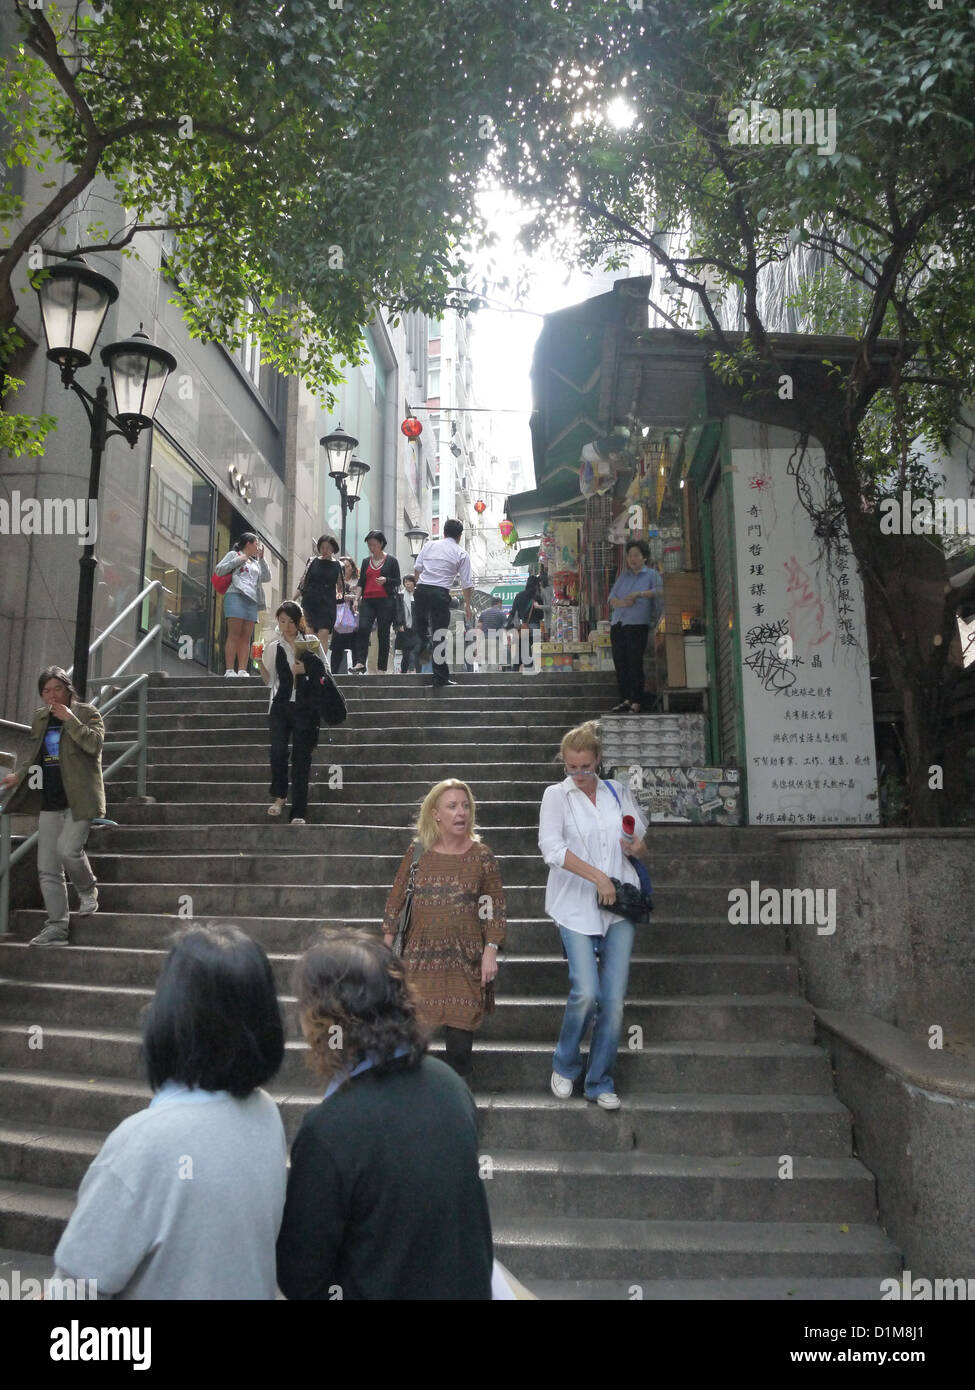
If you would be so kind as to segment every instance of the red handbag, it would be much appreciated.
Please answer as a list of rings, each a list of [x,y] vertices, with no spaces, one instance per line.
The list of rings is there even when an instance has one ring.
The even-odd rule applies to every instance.
[[[225,575],[218,575],[214,572],[211,577],[211,582],[212,586],[217,593],[221,595],[225,595],[231,585],[232,579],[232,573]]]

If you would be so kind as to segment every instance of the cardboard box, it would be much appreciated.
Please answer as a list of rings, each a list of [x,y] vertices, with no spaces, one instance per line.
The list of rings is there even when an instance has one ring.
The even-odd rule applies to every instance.
[[[672,688],[686,688],[686,677],[683,636],[670,634],[669,627],[665,639],[667,674],[667,685]]]

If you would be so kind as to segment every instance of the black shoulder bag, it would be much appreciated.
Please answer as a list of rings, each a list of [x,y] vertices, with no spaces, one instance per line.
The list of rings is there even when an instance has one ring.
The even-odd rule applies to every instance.
[[[391,949],[398,957],[402,955],[408,940],[411,925],[413,901],[416,884],[416,872],[419,861],[424,851],[422,846],[418,843],[414,846],[406,896],[397,926]]]

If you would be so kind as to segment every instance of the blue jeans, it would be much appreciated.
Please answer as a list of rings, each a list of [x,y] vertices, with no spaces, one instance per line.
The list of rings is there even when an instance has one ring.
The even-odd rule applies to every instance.
[[[570,989],[561,1031],[553,1059],[553,1070],[563,1078],[575,1081],[583,1070],[580,1046],[590,1021],[595,1018],[584,1086],[586,1099],[594,1100],[598,1095],[615,1089],[613,1077],[622,1023],[630,960],[635,928],[629,920],[617,920],[611,924],[605,937],[585,935],[559,926],[559,930],[569,965]]]

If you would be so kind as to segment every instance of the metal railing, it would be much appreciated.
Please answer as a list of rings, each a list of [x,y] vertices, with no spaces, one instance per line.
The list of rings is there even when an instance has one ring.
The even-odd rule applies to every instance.
[[[137,757],[136,797],[145,797],[147,781],[148,719],[148,673],[136,677],[120,691],[112,695],[99,711],[104,718],[133,693],[137,694],[137,731],[135,740],[106,742],[102,751],[120,754],[102,773],[103,781],[108,782],[121,769]],[[137,655],[154,642],[157,669],[161,669],[164,613],[164,596],[161,581],[153,581],[140,592],[100,635],[89,649],[89,654],[95,651],[122,621],[154,591],[157,595],[156,622],[108,680],[112,681],[124,672]],[[6,935],[9,926],[10,877],[12,869],[36,843],[39,834],[35,831],[12,851],[11,818],[5,808],[0,808],[0,936]],[[29,734],[32,726],[0,719],[0,727]],[[96,708],[112,687],[106,683],[91,702]]]

